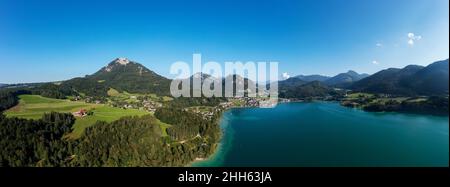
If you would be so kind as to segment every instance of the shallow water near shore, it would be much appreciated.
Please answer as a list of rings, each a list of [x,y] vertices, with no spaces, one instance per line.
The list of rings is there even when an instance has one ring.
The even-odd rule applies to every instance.
[[[292,166],[311,166],[315,167],[336,166],[448,166],[449,148],[449,117],[425,115],[390,113],[374,113],[343,107],[337,103],[329,102],[311,102],[307,103],[286,103],[280,104],[274,108],[241,108],[231,109],[225,112],[220,123],[224,134],[216,152],[207,160],[195,162],[192,166]]]

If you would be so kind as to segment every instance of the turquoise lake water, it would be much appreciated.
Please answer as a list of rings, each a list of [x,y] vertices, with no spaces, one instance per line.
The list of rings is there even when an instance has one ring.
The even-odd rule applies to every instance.
[[[449,166],[449,118],[436,116],[393,113],[374,113],[343,107],[337,103],[327,102],[311,102],[309,103],[285,103],[269,109],[261,108],[248,108],[232,109],[225,112],[222,118],[221,125],[224,134],[218,149],[214,155],[207,160],[194,163],[192,166],[314,166]]]

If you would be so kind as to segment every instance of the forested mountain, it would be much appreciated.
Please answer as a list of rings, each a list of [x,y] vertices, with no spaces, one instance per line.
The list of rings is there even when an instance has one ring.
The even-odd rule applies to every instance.
[[[350,70],[349,71],[345,73],[341,73],[324,81],[325,84],[330,86],[339,87],[343,88],[348,86],[355,82],[360,80],[370,75],[366,74],[360,74],[354,71]]]
[[[420,70],[416,73],[411,76],[407,79],[405,84],[410,87],[417,92],[417,94],[431,95],[434,94],[448,94],[449,88],[449,60],[435,62]]]
[[[279,81],[278,84],[279,90],[286,87],[295,87],[300,86],[307,83],[308,82],[296,77],[291,77],[293,78],[289,78],[285,80]]]
[[[108,89],[113,88],[119,91],[126,91],[132,93],[154,93],[160,95],[169,95],[170,80],[153,72],[142,65],[124,58],[118,58],[113,61],[92,75],[89,75],[82,78],[76,78],[62,82],[61,87],[71,89],[78,92],[93,96],[106,96]]]
[[[226,85],[233,85],[233,90],[232,94],[235,95],[242,94],[246,96],[251,93],[256,93],[257,91],[257,83],[249,79],[236,74],[232,74],[234,75],[229,75],[224,79],[223,80],[223,86],[224,90],[226,89]]]
[[[170,109],[171,108],[180,108],[194,106],[214,106],[218,105],[221,101],[224,101],[223,98],[210,97],[206,97],[202,94],[201,97],[187,97],[182,96],[174,98],[173,102],[168,103]],[[193,81],[199,81],[203,83],[205,79],[210,77],[214,78],[207,74],[203,73],[195,73],[195,74],[185,79],[180,79],[180,81],[185,81],[189,81],[190,87],[190,95],[193,96],[194,91],[193,86]],[[180,88],[178,89],[182,89],[183,84],[184,83],[180,82],[178,86]],[[202,93],[200,88],[198,93]]]
[[[366,74],[360,74],[354,71],[350,70],[349,71],[345,73],[341,73],[335,76],[331,77],[320,75],[299,75],[288,79],[283,83],[288,84],[288,83],[303,84],[309,82],[315,81],[319,81],[329,86],[338,87],[343,87],[348,86],[352,83],[362,79],[370,75]]]
[[[226,76],[225,78],[221,77],[215,77],[205,73],[195,73],[195,74],[184,80],[185,82],[188,78],[190,80],[191,94],[195,90],[193,87],[193,82],[196,81],[201,83],[199,89],[201,94],[202,85],[208,77],[211,81],[216,81],[221,82],[222,90],[224,95],[227,84],[228,85],[232,85],[233,91],[233,95],[235,95],[237,90],[237,88],[241,88],[240,92],[245,92],[245,94],[253,92],[256,92],[256,88],[257,84],[253,81],[249,79],[236,74]],[[214,89],[214,84],[212,84],[210,88],[210,89]],[[254,88],[248,85],[253,85],[256,87]],[[181,82],[179,88],[182,85]]]
[[[302,82],[295,78],[286,80],[288,82],[282,82],[279,86],[279,96],[283,98],[292,98],[303,99],[313,97],[323,97],[337,94],[337,92],[332,88],[319,81],[314,81],[302,84]]]
[[[180,97],[174,98],[174,101],[168,104],[178,107],[197,106],[215,106],[222,102],[228,101],[225,97],[226,85],[232,85],[232,93],[234,97],[239,89],[236,88],[242,88],[243,90],[238,91],[242,92],[246,97],[248,93],[256,92],[257,88],[248,87],[251,85],[258,85],[251,80],[235,74],[226,76],[225,78],[221,77],[214,77],[208,74],[202,73],[195,73],[195,74],[183,80],[180,79],[180,81],[185,81],[187,80],[190,81],[190,92],[191,96],[193,96],[194,90],[199,92],[202,95],[199,97]],[[221,82],[221,89],[222,97],[204,97],[202,90],[202,85],[208,77],[212,80]],[[195,80],[201,83],[199,89],[194,89],[193,84]],[[183,84],[180,82],[179,85],[179,89],[181,89]],[[214,89],[214,85],[213,83],[209,89]]]
[[[117,58],[106,66],[102,68],[94,74],[83,77],[74,78],[66,81],[43,83],[35,83],[17,84],[5,86],[3,89],[19,89],[28,90],[34,94],[42,95],[42,96],[61,99],[71,95],[83,95],[100,98],[107,96],[107,92],[111,87],[121,92],[125,91],[132,93],[153,93],[161,96],[170,95],[169,89],[171,80],[159,75],[140,64],[124,58]]]
[[[446,60],[433,63],[425,67],[414,65],[407,66],[401,69],[395,68],[391,68],[380,71],[353,84],[350,88],[356,91],[401,95],[435,95],[448,94],[449,70],[448,59]]]
[[[380,71],[370,76],[367,74],[360,74],[354,71],[349,71],[345,73],[341,73],[333,77],[329,77],[318,75],[301,75],[284,80],[279,81],[279,89],[284,91],[283,95],[292,95],[286,92],[294,92],[296,88],[308,83],[316,81],[322,82],[311,88],[318,88],[318,95],[322,95],[324,89],[331,88],[348,88],[356,91],[402,95],[429,95],[444,94],[448,93],[448,58],[447,60],[436,62],[426,67],[411,65],[401,69],[397,68],[391,68]],[[38,94],[46,97],[59,98],[64,98],[69,95],[83,94],[88,96],[107,97],[107,91],[111,88],[121,91],[126,91],[132,93],[154,93],[158,95],[170,95],[169,89],[171,80],[157,74],[138,63],[129,60],[124,58],[117,58],[106,66],[93,74],[56,83],[45,83],[8,85],[7,89],[18,87],[23,88],[30,91],[34,94]],[[247,89],[249,80],[240,76],[233,75],[233,87],[236,88],[235,84],[243,84],[245,89]],[[196,74],[190,77],[191,80],[200,78],[202,83],[205,78],[211,76],[206,74]],[[221,78],[224,87],[226,78]],[[205,103],[196,101],[193,103]]]
[[[331,78],[331,77],[320,75],[299,75],[294,77],[295,78],[297,78],[301,80],[306,82],[319,81],[323,82],[330,78]]]

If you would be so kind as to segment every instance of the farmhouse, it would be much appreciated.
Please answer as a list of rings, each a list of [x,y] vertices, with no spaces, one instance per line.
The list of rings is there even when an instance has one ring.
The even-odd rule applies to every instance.
[[[79,109],[81,110],[71,113],[76,117],[85,117],[87,114],[87,110],[83,109]]]

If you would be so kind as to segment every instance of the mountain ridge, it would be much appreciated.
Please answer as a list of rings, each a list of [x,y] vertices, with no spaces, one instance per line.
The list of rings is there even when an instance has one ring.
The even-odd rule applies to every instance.
[[[69,87],[77,91],[90,95],[106,95],[109,88],[113,88],[120,91],[140,93],[154,93],[160,95],[169,95],[170,80],[150,70],[141,64],[124,58],[117,58],[96,72],[94,74],[62,81],[61,85],[64,87]]]
[[[369,75],[364,73],[360,74],[352,70],[350,70],[344,73],[341,73],[328,79],[325,81],[324,82],[326,85],[331,86],[342,88],[345,88],[349,86],[349,85],[362,79],[369,76]]]
[[[448,94],[448,84],[449,80],[448,65],[449,59],[434,62],[424,67],[417,65],[409,65],[402,68],[390,68],[382,70],[351,85],[350,88],[356,91],[402,95],[435,95]]]
[[[316,74],[312,74],[314,75],[298,75],[293,78],[298,78],[306,82],[319,81],[323,82],[324,81],[332,77]]]
[[[412,65],[405,66],[404,68],[389,68],[381,70],[369,76],[368,74],[360,74],[351,70],[326,79],[326,76],[318,75],[301,75],[278,81],[279,90],[290,91],[295,91],[296,88],[303,89],[305,84],[313,82],[308,88],[317,88],[320,92],[332,88],[344,88],[362,92],[391,94],[402,95],[425,95],[448,94],[448,59],[440,61],[434,62],[426,66]],[[107,96],[108,89],[113,88],[121,92],[140,93],[153,93],[159,95],[170,95],[170,84],[171,80],[154,72],[137,62],[129,60],[125,58],[116,58],[94,73],[83,77],[78,77],[63,81],[53,82],[39,84],[24,84],[24,89],[29,85],[30,88],[38,87],[39,92],[50,92],[45,89],[51,89],[58,93],[50,93],[58,98],[64,95],[76,93],[91,96]],[[240,79],[234,75],[239,80],[244,80],[245,87],[250,80],[246,78]],[[19,85],[14,88],[21,88]],[[321,79],[321,81],[314,79]]]

